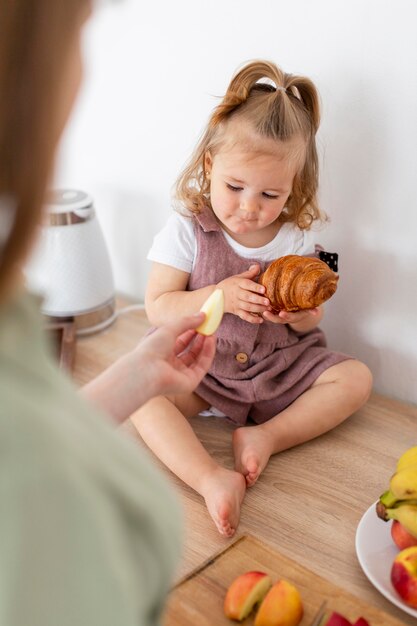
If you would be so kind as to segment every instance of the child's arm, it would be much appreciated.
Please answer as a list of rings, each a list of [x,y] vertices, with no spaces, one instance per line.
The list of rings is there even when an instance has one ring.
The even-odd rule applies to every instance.
[[[160,326],[179,318],[199,311],[204,302],[217,286],[212,285],[193,291],[186,291],[189,277],[189,273],[164,264],[154,262],[152,265],[145,296],[145,305],[148,318],[152,325]]]
[[[234,314],[247,321],[258,324],[264,321],[259,314],[267,310],[270,302],[262,295],[266,289],[254,281],[259,272],[259,266],[255,265],[245,272],[225,279],[217,285],[213,284],[193,291],[186,291],[189,277],[189,273],[161,263],[153,263],[150,274],[145,299],[146,311],[150,322],[154,325],[159,326],[179,317],[197,312],[211,293],[218,287],[223,289],[225,298],[225,312]]]

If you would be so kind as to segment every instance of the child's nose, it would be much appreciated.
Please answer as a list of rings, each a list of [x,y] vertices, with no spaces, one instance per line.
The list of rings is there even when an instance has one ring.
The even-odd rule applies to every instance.
[[[240,210],[246,215],[252,215],[257,213],[259,209],[258,202],[253,198],[243,198],[240,203]]]

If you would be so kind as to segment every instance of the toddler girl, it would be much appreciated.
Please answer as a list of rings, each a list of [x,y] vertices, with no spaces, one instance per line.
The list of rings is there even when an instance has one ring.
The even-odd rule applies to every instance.
[[[248,64],[233,78],[223,100],[211,116],[208,126],[189,163],[177,182],[177,199],[181,204],[181,210],[172,215],[164,229],[155,238],[149,257],[153,262],[146,294],[146,310],[151,323],[158,326],[183,315],[197,311],[215,288],[222,288],[225,296],[225,314],[217,335],[217,352],[211,369],[193,394],[154,398],[132,418],[145,442],[173,472],[205,498],[208,510],[220,532],[229,537],[233,535],[239,522],[241,504],[247,487],[255,483],[272,455],[318,436],[336,426],[366,402],[371,388],[371,374],[366,366],[349,356],[328,350],[323,333],[318,327],[323,315],[322,307],[306,311],[273,313],[264,288],[255,279],[273,259],[287,254],[314,255],[310,227],[315,221],[323,219],[317,204],[318,166],[315,138],[319,123],[318,93],[309,79],[284,73],[271,62],[256,61]],[[188,418],[205,411],[230,418],[238,426],[233,434],[234,471],[223,468],[209,455],[192,430]]]

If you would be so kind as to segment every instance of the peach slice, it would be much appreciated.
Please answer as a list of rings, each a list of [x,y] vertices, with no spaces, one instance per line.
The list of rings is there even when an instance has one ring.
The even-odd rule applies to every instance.
[[[206,314],[205,320],[196,329],[198,333],[208,336],[213,334],[217,329],[222,319],[224,311],[224,294],[222,289],[215,289],[204,303],[200,310]]]
[[[256,616],[255,622],[255,626],[297,626],[300,622],[303,616],[303,606],[300,594],[296,587],[287,581],[282,579],[275,583],[267,594],[262,603]]]
[[[259,603],[264,597],[272,584],[271,578],[265,573],[257,571],[249,571],[239,576],[232,582],[227,591],[224,603],[224,613],[228,618],[240,621],[247,617],[254,607],[256,603]]]

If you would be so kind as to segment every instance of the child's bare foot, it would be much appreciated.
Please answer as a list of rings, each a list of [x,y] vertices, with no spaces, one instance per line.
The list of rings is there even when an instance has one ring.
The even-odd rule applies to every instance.
[[[232,537],[237,529],[240,517],[240,508],[245,494],[246,488],[245,480],[241,473],[223,468],[218,468],[206,478],[202,491],[208,510],[215,523],[217,528],[221,534],[227,537]]]
[[[271,437],[259,426],[250,426],[236,429],[233,434],[233,446],[235,461],[235,469],[242,474],[245,478],[247,486],[251,486],[255,484],[261,473],[267,464],[272,452]]]

